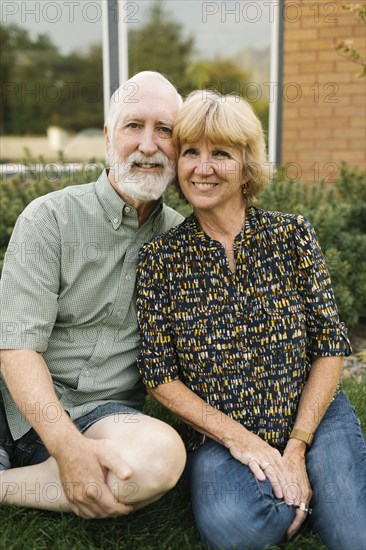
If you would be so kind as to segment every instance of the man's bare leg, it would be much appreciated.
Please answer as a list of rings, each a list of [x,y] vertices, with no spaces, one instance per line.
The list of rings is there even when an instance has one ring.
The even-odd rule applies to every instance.
[[[136,510],[159,498],[176,484],[183,470],[185,463],[185,449],[179,435],[168,425],[156,419],[142,415],[116,414],[97,421],[85,432],[85,436],[94,439],[107,439],[113,444],[132,471],[132,475],[128,480],[122,481],[109,471],[106,475],[107,483],[116,499],[126,504],[132,504]],[[54,458],[50,457],[42,464],[6,470],[0,477],[0,498],[3,503],[19,506],[66,512],[71,512],[71,506],[65,494],[73,491],[73,487],[62,487],[57,464]],[[92,482],[85,489],[85,494],[90,498],[100,498],[100,487]]]

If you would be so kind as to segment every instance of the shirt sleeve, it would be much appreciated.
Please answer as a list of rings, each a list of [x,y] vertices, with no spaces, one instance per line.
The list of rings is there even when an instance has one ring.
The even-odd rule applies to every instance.
[[[29,349],[41,352],[47,351],[48,341],[56,319],[58,308],[58,298],[60,275],[60,260],[59,245],[55,237],[55,228],[50,225],[43,229],[35,223],[34,219],[21,215],[16,223],[5,257],[0,286],[1,320],[0,349]],[[57,225],[53,220],[53,226]]]
[[[298,261],[297,280],[298,290],[303,299],[306,314],[307,334],[307,347],[310,358],[318,356],[348,356],[351,352],[351,346],[347,334],[345,323],[340,323],[334,294],[325,260],[313,228],[309,222],[300,216],[298,225],[295,231],[295,243]]]
[[[137,272],[137,299],[138,319],[141,337],[141,348],[137,363],[145,384],[152,388],[179,379],[178,372],[178,362],[175,349],[170,311],[171,310],[168,287],[168,279],[161,255],[151,245],[146,245],[140,250]]]

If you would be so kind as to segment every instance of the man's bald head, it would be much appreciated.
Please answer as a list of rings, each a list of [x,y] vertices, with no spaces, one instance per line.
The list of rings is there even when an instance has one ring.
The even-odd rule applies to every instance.
[[[112,142],[116,125],[118,120],[123,114],[123,107],[127,104],[134,104],[140,102],[140,93],[144,88],[147,90],[154,88],[158,94],[160,87],[163,94],[171,96],[171,100],[178,111],[183,103],[182,97],[178,93],[175,87],[160,73],[153,71],[142,71],[133,76],[118,88],[111,97],[108,115],[105,124],[108,134],[108,139]]]

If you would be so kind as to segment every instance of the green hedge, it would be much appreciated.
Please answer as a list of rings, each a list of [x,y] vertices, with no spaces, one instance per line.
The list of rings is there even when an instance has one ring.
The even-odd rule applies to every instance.
[[[311,185],[283,178],[281,169],[259,199],[259,205],[265,209],[302,214],[311,222],[316,231],[329,268],[342,320],[351,326],[359,322],[366,311],[366,187],[364,174],[343,164],[340,169],[339,179],[330,187],[323,182]],[[2,179],[0,183],[1,211],[0,236],[1,250],[0,265],[17,217],[32,199],[56,189],[60,189],[66,186],[95,180],[103,168],[100,164],[95,167],[90,163],[77,173],[62,172],[63,159],[53,165],[48,163],[40,174],[33,166],[45,164],[42,158],[35,160],[28,155],[24,162],[26,171],[6,181]],[[174,189],[170,187],[165,196],[165,202],[186,216],[192,210],[178,195]]]
[[[292,213],[299,213],[305,216],[314,226],[328,265],[336,297],[341,319],[351,326],[359,322],[366,313],[366,192],[365,175],[356,169],[351,169],[342,163],[339,177],[332,187],[322,182],[313,185],[309,185],[291,180],[284,180],[280,170],[272,183],[271,183],[260,197],[259,206],[269,210],[276,210]]]

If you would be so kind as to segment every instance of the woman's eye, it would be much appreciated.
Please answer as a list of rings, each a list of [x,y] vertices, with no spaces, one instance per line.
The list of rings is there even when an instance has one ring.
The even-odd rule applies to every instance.
[[[188,148],[188,149],[182,151],[181,156],[189,157],[193,157],[197,155],[198,154],[196,149],[192,148]]]
[[[219,158],[230,158],[230,154],[226,151],[222,150],[217,150],[212,153],[213,158],[214,157]]]
[[[128,124],[127,123],[126,127],[131,129],[135,129],[139,128],[139,124],[135,122],[132,122]]]

